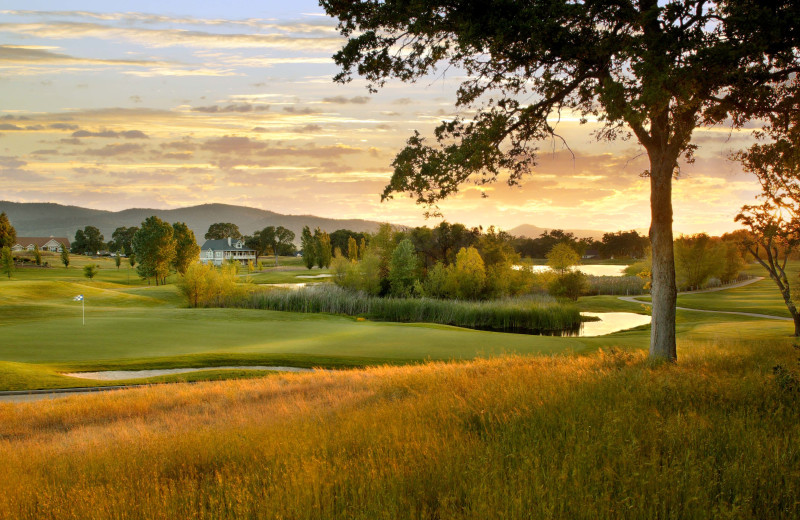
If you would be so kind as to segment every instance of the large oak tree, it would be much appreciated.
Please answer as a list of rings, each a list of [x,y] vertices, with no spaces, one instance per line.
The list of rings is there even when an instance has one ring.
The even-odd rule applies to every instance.
[[[534,167],[536,142],[555,137],[554,123],[562,113],[571,112],[602,122],[597,138],[635,137],[648,155],[651,192],[651,238],[653,257],[651,357],[676,360],[675,317],[676,290],[672,241],[672,186],[681,157],[692,159],[692,132],[697,126],[725,123],[739,126],[776,105],[777,88],[798,70],[798,34],[800,30],[800,0],[763,1],[649,0],[320,0],[328,14],[339,19],[339,30],[349,40],[333,58],[342,69],[335,80],[346,83],[355,73],[366,78],[374,91],[391,78],[412,82],[445,66],[455,66],[468,77],[457,90],[457,106],[476,110],[473,114],[439,124],[432,139],[414,133],[394,161],[394,175],[382,196],[404,191],[415,195],[418,202],[431,205],[453,193],[465,182],[488,183],[502,178],[514,185]]]

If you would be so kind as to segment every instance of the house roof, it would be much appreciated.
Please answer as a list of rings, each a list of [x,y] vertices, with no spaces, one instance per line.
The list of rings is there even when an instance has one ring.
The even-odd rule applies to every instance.
[[[65,244],[69,247],[70,243],[69,239],[62,237],[54,237],[16,237],[16,244],[26,248],[31,245],[36,245],[40,247],[44,247],[48,242],[53,241],[57,242],[62,245]]]
[[[201,250],[229,251],[256,251],[243,246],[240,249],[234,246],[239,241],[231,238],[230,245],[228,239],[214,239],[212,240],[208,240],[201,246]]]

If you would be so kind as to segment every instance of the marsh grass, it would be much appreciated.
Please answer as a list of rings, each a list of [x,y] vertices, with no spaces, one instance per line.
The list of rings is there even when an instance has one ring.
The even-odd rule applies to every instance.
[[[644,288],[646,282],[638,276],[588,276],[587,279],[589,286],[588,295],[636,295],[649,294],[649,291]]]
[[[156,387],[0,407],[0,453],[5,477],[0,481],[0,517],[20,519],[247,518],[338,519],[413,518],[481,519],[495,518],[796,518],[800,512],[800,468],[798,394],[783,390],[771,372],[774,365],[795,366],[797,354],[783,340],[716,344],[682,342],[679,365],[649,366],[643,353],[601,352],[588,356],[514,357],[459,363],[433,363],[412,367],[380,367],[347,372],[279,375],[253,380]]]
[[[433,323],[488,330],[511,331],[556,331],[577,328],[582,320],[576,306],[562,303],[546,295],[536,295],[487,301],[442,300],[427,298],[381,298],[345,290],[330,284],[322,284],[318,286],[294,290],[269,289],[252,293],[231,303],[241,307],[293,312],[342,314],[350,316],[361,316],[380,321]]]

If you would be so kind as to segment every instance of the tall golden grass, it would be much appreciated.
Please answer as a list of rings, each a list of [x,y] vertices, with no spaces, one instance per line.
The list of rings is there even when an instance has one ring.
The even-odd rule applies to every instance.
[[[798,355],[785,342],[681,344],[679,365],[650,366],[642,353],[603,352],[583,357],[520,357],[339,372],[290,375],[253,380],[164,386],[0,407],[0,518],[182,518],[363,518],[796,518],[800,512],[800,422],[797,392],[774,381],[773,365],[793,366]]]

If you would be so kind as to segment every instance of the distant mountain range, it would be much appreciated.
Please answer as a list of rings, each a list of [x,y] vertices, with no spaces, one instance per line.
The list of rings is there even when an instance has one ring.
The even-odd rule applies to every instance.
[[[554,227],[544,228],[529,224],[522,224],[507,231],[510,235],[531,238],[537,238],[546,231],[550,231],[554,229],[560,229],[562,228]],[[590,238],[600,240],[605,232],[596,230],[570,229],[562,229],[566,232],[570,232],[578,238]]]
[[[309,226],[312,230],[317,227],[330,233],[338,229],[348,229],[358,232],[376,232],[380,222],[357,219],[335,219],[306,215],[285,215],[260,209],[222,204],[207,204],[170,210],[143,208],[136,208],[115,212],[49,203],[20,203],[0,201],[0,212],[5,212],[19,236],[59,236],[73,239],[76,231],[90,225],[99,228],[105,239],[109,241],[115,228],[138,226],[147,218],[154,215],[170,223],[185,222],[194,233],[199,243],[203,243],[205,234],[211,224],[219,222],[235,223],[243,234],[249,235],[268,226],[282,226],[295,232],[298,244],[303,226]]]
[[[185,222],[194,233],[199,243],[204,242],[204,236],[211,224],[219,222],[231,222],[238,226],[242,234],[249,235],[268,226],[282,226],[295,232],[298,244],[303,226],[309,226],[312,230],[317,227],[329,233],[339,229],[348,229],[358,232],[375,232],[381,222],[358,219],[336,219],[305,215],[286,215],[260,209],[223,204],[208,204],[168,210],[145,208],[134,208],[115,212],[63,205],[55,203],[21,203],[0,201],[0,212],[6,213],[19,236],[60,236],[73,239],[76,231],[90,225],[99,228],[107,241],[116,228],[138,226],[147,218],[154,215],[170,223]],[[537,238],[545,231],[555,229],[522,224],[507,231],[514,236]],[[564,229],[580,238],[587,237],[601,239],[604,232],[596,230]]]

